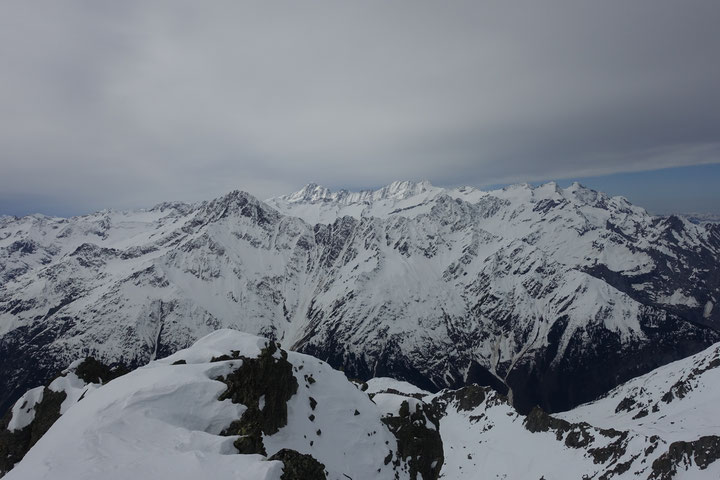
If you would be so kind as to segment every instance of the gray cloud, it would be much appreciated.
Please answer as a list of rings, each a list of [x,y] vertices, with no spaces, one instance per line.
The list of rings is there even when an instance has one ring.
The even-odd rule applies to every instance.
[[[720,162],[720,62],[716,61],[720,40],[720,4],[714,0],[463,2],[398,1],[340,2],[40,1],[3,1],[0,29],[0,202],[26,202],[44,210],[73,211],[144,205],[167,199],[197,200],[240,188],[262,197],[285,193],[311,181],[348,188],[380,185],[396,179],[429,179],[438,184],[486,184],[583,176]]]

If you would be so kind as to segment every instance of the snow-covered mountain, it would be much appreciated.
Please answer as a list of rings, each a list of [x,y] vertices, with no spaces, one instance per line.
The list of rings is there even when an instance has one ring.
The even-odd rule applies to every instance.
[[[720,424],[716,415],[720,398],[720,344],[625,383],[601,399],[555,416],[536,408],[527,415],[518,414],[505,397],[490,388],[473,385],[432,394],[407,383],[387,378],[375,378],[364,384],[350,381],[341,373],[311,356],[285,351],[270,341],[231,330],[220,330],[208,335],[189,348],[124,375],[92,360],[77,361],[47,387],[28,391],[15,405],[0,425],[0,476],[9,470],[6,479],[83,479],[172,478],[176,479],[219,478],[294,480],[439,479],[497,478],[528,479],[715,479],[720,475]],[[32,448],[19,451],[32,433],[36,438]]]
[[[29,388],[40,385],[79,356],[93,355],[107,363],[118,362],[134,367],[171,354],[212,331],[226,327],[274,338],[285,347],[311,354],[360,379],[385,376],[406,379],[429,391],[476,382],[509,390],[514,405],[526,414],[537,403],[549,411],[563,410],[598,397],[624,381],[669,362],[695,353],[720,339],[720,263],[720,225],[697,225],[677,217],[657,218],[619,197],[610,197],[575,184],[563,190],[552,182],[535,188],[523,184],[487,193],[470,187],[443,189],[426,183],[397,182],[373,192],[333,192],[313,184],[295,194],[262,202],[240,191],[200,204],[165,203],[148,210],[124,212],[107,211],[69,219],[38,216],[0,218],[0,394],[4,410]]]
[[[720,223],[720,214],[710,213],[685,213],[677,215],[684,218],[693,223],[700,224],[715,224]]]

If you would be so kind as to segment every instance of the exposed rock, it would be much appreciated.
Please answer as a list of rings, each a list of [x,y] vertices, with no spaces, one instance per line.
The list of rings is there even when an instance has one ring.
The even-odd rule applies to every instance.
[[[648,480],[672,480],[678,472],[678,468],[694,464],[702,470],[706,469],[710,464],[720,459],[720,436],[711,435],[702,437],[697,440],[689,442],[683,441],[674,442],[669,446],[668,451],[663,454],[654,461],[652,465],[652,472]]]
[[[621,401],[617,406],[615,410],[615,413],[620,413],[618,412],[624,411],[628,412],[632,409],[636,402],[634,398],[626,397],[621,400]]]
[[[311,455],[303,454],[291,449],[283,449],[278,452],[269,458],[269,460],[278,460],[284,463],[283,473],[281,477],[282,480],[326,480],[325,466],[317,460]]]
[[[108,366],[92,357],[88,357],[75,368],[75,374],[86,383],[104,384],[129,372],[129,369],[123,365]]]
[[[402,402],[398,416],[383,417],[382,421],[386,424],[397,440],[399,458],[406,460],[409,467],[410,479],[436,480],[439,476],[444,457],[442,440],[439,433],[439,419],[434,409],[423,403],[417,403],[414,412],[410,412],[408,400]],[[399,466],[399,459],[397,459],[395,464]]]
[[[43,399],[35,405],[35,416],[31,423],[22,429],[13,431],[8,431],[8,425],[12,417],[12,411],[8,411],[0,423],[0,477],[11,470],[50,428],[60,416],[61,403],[67,398],[65,392],[55,392],[46,387],[43,392]]]
[[[61,416],[61,406],[67,397],[65,391],[54,391],[46,386],[43,390],[42,400],[34,405],[34,414],[32,422],[24,428],[12,431],[7,429],[12,418],[12,409],[8,409],[0,424],[0,477],[8,471],[29,451]],[[73,371],[78,378],[87,384],[94,383],[106,383],[130,371],[124,365],[120,364],[110,367],[89,356],[76,366]],[[56,376],[57,377],[65,376],[67,372]]]
[[[239,420],[235,421],[221,433],[224,435],[242,435],[234,444],[239,452],[244,454],[255,453],[267,455],[262,440],[262,435],[272,435],[287,423],[287,401],[297,392],[298,384],[293,374],[293,368],[287,359],[287,352],[278,348],[274,342],[269,342],[257,358],[249,358],[236,355],[227,359],[241,359],[243,364],[227,376],[216,379],[227,384],[227,390],[220,396],[219,400],[229,399],[233,402],[245,405],[247,409]],[[264,405],[260,408],[260,397],[264,398]],[[278,351],[280,358],[275,358]],[[222,361],[214,358],[213,361]]]
[[[469,411],[474,409],[486,400],[486,389],[478,385],[469,385],[460,389],[448,392],[443,394],[440,399],[446,402],[454,400],[458,400],[458,410],[465,411]]]

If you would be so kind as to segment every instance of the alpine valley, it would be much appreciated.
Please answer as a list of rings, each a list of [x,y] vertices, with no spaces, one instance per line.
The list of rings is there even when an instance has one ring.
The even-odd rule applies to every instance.
[[[676,441],[693,442],[699,438],[654,434],[651,427],[630,428],[616,422],[618,417],[659,419],[666,384],[642,388],[658,367],[691,370],[719,362],[711,346],[720,340],[720,223],[690,221],[680,216],[655,217],[621,197],[611,197],[576,184],[563,189],[553,182],[535,187],[524,184],[487,192],[469,187],[444,189],[425,182],[396,182],[375,191],[334,192],[312,183],[296,193],[263,201],[238,191],[198,204],[164,203],[147,210],[101,212],[79,217],[0,217],[0,408],[8,420],[21,410],[16,401],[31,388],[46,385],[80,358],[92,357],[110,369],[135,370],[138,385],[163,369],[175,372],[165,359],[217,330],[230,329],[270,339],[264,347],[310,355],[360,382],[383,376],[415,384],[409,413],[392,410],[379,415],[372,434],[393,440],[393,427],[382,415],[418,415],[443,435],[444,455],[423,466],[428,479],[477,464],[478,446],[489,440],[508,449],[539,428],[570,448],[577,442],[603,469],[592,470],[579,460],[572,478],[608,478],[631,471],[651,475],[650,465]],[[187,370],[187,379],[166,378],[201,389],[199,377],[226,378],[232,373],[202,357],[203,367]],[[443,428],[472,429],[473,452],[451,453]],[[420,467],[392,448],[387,475],[414,475]],[[213,433],[239,407],[218,406],[199,429]],[[101,395],[120,379],[93,392],[93,409],[108,410]],[[607,449],[615,474],[587,449]],[[692,455],[704,446],[682,449],[686,465],[702,465]],[[206,448],[230,448],[216,440],[197,439]],[[354,392],[346,404],[370,409]],[[462,408],[457,406],[470,387],[474,400]],[[395,400],[377,403],[377,408],[402,408]],[[275,479],[268,461],[258,472]],[[134,395],[127,384],[117,395]],[[42,404],[37,392],[28,405]],[[341,472],[325,460],[326,471]],[[74,389],[93,383],[77,381]],[[546,478],[560,478],[549,469]]]

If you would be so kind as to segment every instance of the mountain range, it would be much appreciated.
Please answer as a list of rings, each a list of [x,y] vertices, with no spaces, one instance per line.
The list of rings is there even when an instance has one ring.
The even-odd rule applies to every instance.
[[[429,392],[475,384],[493,387],[523,416],[538,405],[548,412],[564,411],[593,400],[624,382],[675,360],[691,356],[720,340],[720,224],[697,224],[678,216],[655,217],[621,197],[610,197],[577,184],[562,189],[554,182],[535,187],[522,184],[488,192],[469,187],[445,189],[423,182],[395,182],[383,188],[364,192],[334,191],[312,184],[293,194],[261,201],[239,190],[200,204],[164,203],[149,209],[120,212],[108,210],[73,218],[36,216],[0,218],[0,403],[3,412],[30,388],[45,384],[75,359],[88,356],[131,369],[170,355],[217,329],[229,328],[267,337],[285,348],[315,356],[361,381],[380,376],[406,380]]]

